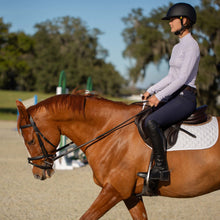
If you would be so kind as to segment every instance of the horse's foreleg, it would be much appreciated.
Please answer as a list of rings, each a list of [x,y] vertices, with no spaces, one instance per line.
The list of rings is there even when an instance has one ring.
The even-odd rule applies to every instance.
[[[129,211],[131,215],[134,220],[147,220],[147,215],[145,207],[143,202],[142,197],[137,197],[134,195],[128,198],[129,199],[124,200],[124,202]]]
[[[109,184],[106,184],[102,189],[100,193],[96,199],[91,206],[80,219],[81,220],[85,220],[83,219],[90,220],[95,220],[100,218],[101,217],[109,210],[119,202],[122,200],[122,199],[119,193],[115,190],[113,186]]]

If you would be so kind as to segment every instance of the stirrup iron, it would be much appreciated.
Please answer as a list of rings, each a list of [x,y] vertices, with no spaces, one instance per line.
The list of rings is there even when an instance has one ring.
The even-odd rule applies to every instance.
[[[144,196],[155,195],[155,193],[150,186],[150,182],[153,183],[150,180],[150,173],[153,161],[153,152],[152,150],[149,166],[147,174],[146,172],[141,172],[137,173],[138,176],[144,179],[144,183],[143,188],[141,193],[136,195],[137,196]],[[154,184],[159,184],[156,182],[154,182]]]

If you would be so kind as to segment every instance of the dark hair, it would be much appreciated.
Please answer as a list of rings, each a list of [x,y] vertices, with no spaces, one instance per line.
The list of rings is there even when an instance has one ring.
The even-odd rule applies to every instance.
[[[187,17],[184,17],[187,19],[185,24],[183,24],[186,29],[191,29],[193,25],[192,21]]]

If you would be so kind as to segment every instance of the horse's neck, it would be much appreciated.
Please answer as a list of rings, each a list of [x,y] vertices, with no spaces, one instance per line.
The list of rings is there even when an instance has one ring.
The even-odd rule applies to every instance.
[[[130,117],[130,115],[134,114],[136,108],[127,106],[122,104],[103,100],[93,99],[88,99],[85,104],[85,108],[80,110],[80,112],[73,109],[68,113],[69,117],[67,121],[67,117],[62,126],[62,133],[67,136],[71,139],[78,145],[90,140],[102,134],[116,126],[126,120]]]

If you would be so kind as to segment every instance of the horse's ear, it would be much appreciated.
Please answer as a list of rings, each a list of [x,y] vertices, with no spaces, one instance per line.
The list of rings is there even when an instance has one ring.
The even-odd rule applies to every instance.
[[[26,108],[21,101],[16,100],[16,103],[19,114],[19,117],[17,123],[18,132],[20,128],[20,124],[21,120],[25,120],[26,123],[28,123],[29,116],[28,115]]]
[[[17,108],[19,112],[19,116],[20,114],[22,118],[27,116],[24,116],[28,114],[27,113],[26,108],[21,101],[16,100],[16,102]]]

